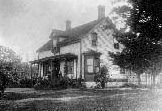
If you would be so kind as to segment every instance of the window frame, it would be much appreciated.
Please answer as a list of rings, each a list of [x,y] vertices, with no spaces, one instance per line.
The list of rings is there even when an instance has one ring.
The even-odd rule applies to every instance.
[[[72,74],[73,76],[74,72],[74,60],[68,60],[67,63],[67,75],[70,74]],[[69,71],[69,69],[70,69],[70,70]]]
[[[85,68],[85,73],[90,74],[95,74],[100,72],[100,59],[98,57],[92,56],[86,56],[85,61],[85,66],[86,70]],[[88,59],[92,59],[93,63],[90,65],[88,65],[87,61]],[[92,72],[88,72],[88,67],[90,67],[90,66],[94,68],[92,69],[93,71]],[[95,70],[98,68],[98,71]],[[97,62],[97,60],[98,60],[98,61]]]
[[[91,40],[92,43],[91,43],[93,47],[96,46],[97,46],[97,44],[98,36],[96,32],[93,32],[91,35],[92,42]]]
[[[89,73],[94,73],[94,62],[93,57],[89,57],[87,58],[86,59],[86,72]],[[88,59],[92,59],[93,63],[92,61],[92,64],[88,65]],[[92,72],[90,72],[88,71],[88,67],[92,67]]]

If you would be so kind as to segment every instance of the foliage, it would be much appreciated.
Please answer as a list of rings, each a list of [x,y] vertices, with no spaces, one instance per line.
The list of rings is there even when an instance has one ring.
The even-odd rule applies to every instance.
[[[12,49],[2,46],[0,46],[0,67],[1,73],[6,75],[9,79],[10,82],[8,83],[17,83],[18,81],[18,76],[16,72],[16,70],[17,66],[21,63],[21,59],[20,56],[17,55]]]
[[[71,79],[65,76],[64,78],[63,76],[61,80],[60,78],[60,81],[59,86],[65,88],[69,87],[78,88],[83,87],[82,81],[84,81],[80,78],[76,80],[77,79]]]
[[[115,35],[118,41],[124,45],[124,50],[120,53],[116,53],[110,52],[110,56],[114,59],[114,64],[116,64],[123,68],[130,70],[138,74],[139,75],[145,72],[157,72],[155,73],[151,73],[154,75],[159,74],[157,73],[161,70],[162,54],[162,47],[161,43],[162,37],[162,15],[161,17],[162,9],[162,1],[160,0],[153,0],[155,1],[147,0],[129,0],[130,5],[131,4],[132,8],[124,8],[124,9],[120,7],[115,9],[115,11],[122,16],[125,15],[126,18],[127,28],[130,27],[130,31],[128,32],[124,32],[118,31]]]
[[[37,80],[37,82],[34,86],[35,89],[48,89],[49,88],[51,84],[49,80],[46,78],[39,77]]]
[[[19,86],[22,88],[32,88],[33,86],[34,84],[35,86],[36,80],[35,79],[31,79],[25,78],[26,79],[21,79],[19,82]]]
[[[122,88],[139,88],[139,86],[131,83],[125,83],[125,84],[120,87]]]
[[[19,81],[20,82],[27,82],[32,81],[29,78],[31,78],[31,70],[30,64],[26,62],[22,62],[21,60],[22,60],[20,56],[19,56],[11,49],[4,46],[0,46],[0,69],[2,72],[2,73],[6,74],[9,79],[9,82],[8,87],[20,87]],[[35,71],[35,75],[33,76],[36,76],[36,71],[34,70],[32,70],[33,72]],[[36,67],[32,68],[35,69],[36,69]],[[24,78],[28,78],[28,79],[24,80],[26,79]],[[22,86],[25,87],[25,86],[26,85]],[[27,84],[26,86],[28,87]]]
[[[0,72],[0,99],[1,97],[4,92],[4,91],[8,84],[8,79],[7,75],[2,72]]]
[[[100,72],[102,73],[95,75],[94,79],[97,84],[99,84],[99,86],[97,86],[97,88],[100,87],[100,84],[102,88],[105,88],[105,84],[109,81],[109,77],[107,75],[108,71],[106,67],[104,65],[102,68],[101,66],[101,71]]]

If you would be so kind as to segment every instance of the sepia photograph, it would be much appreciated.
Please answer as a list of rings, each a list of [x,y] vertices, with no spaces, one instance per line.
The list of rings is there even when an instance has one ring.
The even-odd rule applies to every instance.
[[[162,111],[162,0],[0,0],[0,111]]]

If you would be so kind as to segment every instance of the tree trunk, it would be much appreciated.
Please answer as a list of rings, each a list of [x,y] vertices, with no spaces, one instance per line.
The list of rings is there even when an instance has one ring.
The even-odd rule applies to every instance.
[[[155,88],[156,80],[156,76],[154,72],[153,77],[153,88]]]
[[[146,84],[145,82],[146,86],[147,88],[147,83],[148,79],[147,78],[147,74],[145,74],[146,80]]]
[[[138,82],[139,87],[141,84],[141,79],[140,74],[137,74]]]

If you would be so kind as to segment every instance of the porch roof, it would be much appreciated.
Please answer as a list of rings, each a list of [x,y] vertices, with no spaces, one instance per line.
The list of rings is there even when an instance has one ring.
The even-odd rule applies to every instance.
[[[71,59],[76,59],[79,57],[77,55],[70,53],[64,53],[66,54],[62,54],[48,57],[36,60],[32,61],[29,62],[32,64],[38,64],[38,63],[47,61],[52,60],[58,60]]]
[[[103,53],[99,52],[92,50],[91,50],[89,51],[84,52],[81,54],[86,55],[90,55],[99,56]]]

